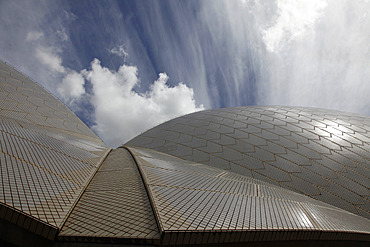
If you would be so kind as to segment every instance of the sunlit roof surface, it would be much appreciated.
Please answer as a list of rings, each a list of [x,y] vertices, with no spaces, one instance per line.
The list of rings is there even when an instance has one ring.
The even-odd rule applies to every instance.
[[[311,243],[330,244],[341,243],[366,245],[370,238],[369,168],[370,160],[370,117],[329,110],[298,107],[238,107],[203,111],[183,116],[160,125],[138,136],[121,147],[113,150],[105,146],[94,133],[63,104],[39,85],[4,62],[0,62],[0,185],[0,238],[2,242],[21,246],[58,245],[68,246],[109,244],[158,246],[204,244],[236,245],[260,242],[272,246],[276,244],[307,245]]]

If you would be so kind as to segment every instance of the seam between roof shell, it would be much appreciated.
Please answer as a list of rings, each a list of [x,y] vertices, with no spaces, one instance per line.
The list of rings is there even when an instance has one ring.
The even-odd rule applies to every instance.
[[[324,240],[328,240],[328,234],[344,234],[347,236],[342,239],[348,240],[352,239],[349,235],[358,234],[360,236],[364,235],[362,238],[366,239],[366,241],[370,241],[368,232],[354,231],[349,230],[345,229],[340,230],[340,229],[325,229],[316,221],[312,222],[314,229],[308,229],[304,230],[302,227],[298,226],[292,228],[276,230],[277,229],[270,229],[266,231],[271,233],[278,232],[300,232],[296,234],[302,235],[306,234],[305,231],[310,233],[314,232],[320,235],[316,240]],[[162,236],[162,244],[164,245],[168,244],[169,239],[172,239],[172,235],[177,233],[175,232],[183,232],[181,229],[180,231],[163,229]],[[307,236],[303,238],[299,237],[295,238],[295,240],[315,240],[314,238],[308,237]],[[138,167],[144,171],[143,164],[139,158],[137,163]],[[307,215],[311,221],[312,213],[309,213],[304,207],[302,209]],[[189,233],[193,232],[197,233],[201,233],[206,232],[202,230],[200,231],[195,231],[189,230],[191,231],[183,231]],[[149,192],[150,194],[152,191],[148,182]],[[127,149],[132,148],[134,153],[134,146],[130,147],[126,147]],[[302,203],[299,201],[297,201],[301,208],[302,207]],[[220,232],[228,232],[229,229],[225,230],[221,230]],[[148,178],[144,176],[143,180],[148,181]],[[256,232],[265,231],[265,229],[260,229]],[[250,232],[250,230],[246,228],[246,232]],[[215,231],[213,231],[205,231],[211,233]],[[156,204],[153,201],[154,208]],[[159,213],[157,218],[160,218]],[[322,238],[321,235],[326,235]],[[329,205],[333,208],[335,206]],[[342,212],[346,210],[341,209]],[[287,189],[281,188],[283,190]],[[324,206],[316,205],[322,207]],[[159,225],[161,222],[159,220]],[[145,174],[145,172],[142,173]]]
[[[158,210],[156,206],[155,205],[153,196],[149,187],[149,184],[145,176],[144,177],[144,173],[140,164],[131,150],[128,146],[122,146],[119,148],[123,148],[127,150],[130,154],[134,160],[135,163],[137,167],[141,178],[145,188],[146,192],[148,196],[149,200],[153,213],[154,217],[156,221],[160,236],[161,236],[160,239],[162,242],[164,231],[161,222],[159,219]]]
[[[87,188],[90,184],[93,179],[96,175],[102,165],[112,150],[112,148],[109,148],[104,154],[101,158],[98,163],[98,166],[95,171],[91,176],[88,181],[83,187],[80,192],[77,198],[70,208],[68,212],[66,214],[59,227],[58,232],[58,236],[59,234],[59,233],[68,219],[70,215],[79,201],[82,197],[82,196],[85,192]]]

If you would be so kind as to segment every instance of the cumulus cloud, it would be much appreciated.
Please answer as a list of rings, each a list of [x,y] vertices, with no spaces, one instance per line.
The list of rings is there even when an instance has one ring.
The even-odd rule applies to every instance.
[[[138,29],[128,17],[122,24],[121,19],[110,19],[102,18],[97,24],[93,18],[78,25],[71,25],[74,20],[84,19],[62,9],[71,9],[66,2],[49,1],[41,4],[23,0],[22,4],[16,4],[12,1],[0,1],[0,33],[7,33],[0,40],[1,58],[9,62],[53,92],[60,95],[67,104],[78,103],[81,109],[88,108],[91,112],[81,114],[91,123],[95,121],[94,129],[111,147],[126,140],[152,126],[171,117],[204,108],[195,104],[194,98],[208,107],[216,107],[255,104],[301,105],[328,108],[370,114],[370,103],[368,93],[370,89],[369,51],[370,47],[368,32],[370,28],[370,1],[326,0],[304,0],[290,1],[286,0],[264,1],[252,0],[230,1],[202,1],[189,3],[175,2],[169,4],[151,3],[150,12],[144,12],[136,17],[144,24]],[[115,43],[127,38],[127,48],[121,45],[104,50],[99,54],[91,54],[78,45],[85,44],[84,39],[74,44],[67,34],[89,29],[98,34],[95,47],[101,47],[113,30],[126,30],[119,36],[110,36]],[[122,65],[119,70],[112,71],[100,64],[98,60],[94,60],[91,67],[81,72],[72,70],[69,66],[86,64],[92,56],[98,56],[104,61],[112,61],[111,54],[127,58],[126,48],[130,53],[130,58],[142,69],[140,90],[148,88],[147,92],[138,93],[139,78],[137,67]],[[162,73],[154,83],[153,74],[159,67],[165,68],[173,80],[186,82],[187,86],[181,83],[174,87],[168,86],[168,76]],[[95,9],[102,14],[114,9],[119,17],[119,8],[102,4]],[[176,13],[169,17],[163,13]],[[102,31],[101,27],[111,27]],[[81,38],[89,38],[81,33]]]
[[[263,36],[262,38],[268,51],[273,52],[279,49],[279,47],[289,42],[300,38],[313,27],[317,19],[322,15],[323,11],[328,4],[323,0],[298,1],[296,0],[278,0],[277,4],[278,8],[278,17],[274,25],[265,30],[262,31]]]
[[[90,69],[75,71],[71,66],[84,64],[81,57],[89,59],[93,54],[89,54],[69,38],[69,34],[76,30],[80,30],[81,43],[77,44],[87,45],[85,32],[87,28],[98,35],[94,43],[101,48],[101,42],[105,41],[107,32],[111,35],[113,30],[122,30],[122,22],[116,21],[121,26],[113,26],[108,30],[96,30],[102,27],[115,24],[106,22],[108,18],[101,19],[98,24],[95,19],[83,20],[81,30],[71,23],[81,18],[65,9],[72,9],[69,3],[56,1],[38,3],[30,1],[22,0],[20,4],[12,1],[0,1],[0,33],[7,33],[0,40],[1,58],[12,64],[39,82],[50,91],[58,96],[85,121],[89,123],[105,143],[113,147],[125,142],[143,131],[171,118],[198,110],[202,110],[203,106],[197,106],[195,103],[193,90],[182,83],[172,87],[168,85],[168,76],[164,73],[155,81],[146,77],[141,89],[148,88],[147,92],[138,93],[135,89],[139,82],[137,67],[124,65],[120,66],[118,70],[113,71],[101,65],[99,60],[93,60]],[[111,53],[126,59],[128,55],[123,44],[100,50],[102,54],[95,54],[100,56],[104,62]],[[187,80],[197,86],[195,73],[188,73],[193,70],[184,70],[182,73],[194,76]],[[201,68],[201,64],[195,63],[186,63],[178,65],[193,64],[195,69]],[[99,11],[106,11],[106,4],[101,4]],[[112,40],[118,40],[117,36],[112,35]],[[173,42],[169,42],[162,45],[166,47]],[[119,10],[120,9],[110,5],[111,9]],[[195,52],[196,54],[201,56],[201,52]],[[143,75],[150,74],[146,71]],[[109,17],[115,18],[115,14]],[[180,63],[175,61],[174,65]]]
[[[170,78],[164,73],[160,73],[158,79],[152,83],[147,92],[143,93],[139,93],[135,91],[135,87],[139,85],[138,70],[136,66],[121,65],[117,71],[113,71],[101,65],[99,59],[94,59],[91,63],[91,68],[77,72],[70,68],[64,66],[60,50],[51,46],[44,45],[39,44],[36,48],[34,54],[37,59],[54,74],[58,76],[55,81],[56,92],[63,100],[67,104],[76,111],[86,116],[86,114],[81,107],[81,103],[93,106],[93,111],[88,120],[95,124],[91,127],[103,140],[108,145],[114,147],[124,143],[138,134],[154,126],[172,118],[185,114],[204,109],[203,105],[197,106],[195,102],[193,89],[188,87],[183,82],[171,88],[167,83]],[[111,53],[124,58],[128,56],[122,44],[108,51]],[[28,35],[30,41],[43,38],[42,33],[30,32]],[[62,41],[66,41],[67,37],[57,32],[58,37]],[[61,32],[66,35],[66,31],[62,27]],[[85,88],[91,88],[87,93]]]
[[[193,89],[182,83],[172,87],[167,84],[169,77],[164,73],[160,73],[158,79],[152,83],[147,92],[143,93],[139,93],[135,91],[135,87],[139,85],[138,70],[136,66],[121,65],[117,71],[113,71],[101,65],[101,63],[98,59],[94,59],[91,63],[91,68],[77,72],[62,65],[62,59],[56,50],[50,47],[40,47],[36,48],[36,57],[53,71],[61,75],[61,81],[57,86],[57,93],[63,100],[67,104],[73,109],[81,111],[79,104],[82,102],[92,105],[94,110],[90,120],[95,123],[92,128],[103,140],[108,146],[115,147],[124,143],[138,134],[152,127],[175,117],[204,109],[203,105],[197,106],[195,102]],[[121,55],[128,56],[121,45],[114,51]],[[91,87],[90,91],[86,92],[85,88],[87,84]]]
[[[62,65],[62,60],[60,56],[58,55],[54,49],[47,47],[38,47],[35,52],[35,55],[38,60],[43,64],[47,66],[52,70],[56,72],[63,73],[64,73],[65,70],[63,66]]]
[[[185,84],[181,83],[174,87],[170,87],[166,84],[169,79],[166,73],[160,73],[158,79],[151,86],[151,90],[147,93],[146,97],[151,104],[154,105],[153,110],[156,111],[162,115],[162,121],[168,120],[168,119],[191,112],[203,109],[204,108],[202,105],[198,108],[196,107],[194,99],[194,94],[193,89],[186,86]]]
[[[129,55],[128,54],[124,49],[123,45],[119,45],[119,46],[113,48],[108,51],[112,54],[113,54],[117,55],[121,57],[125,58]]]
[[[133,66],[122,65],[117,71],[112,71],[107,68],[103,67],[98,59],[94,59],[91,64],[91,69],[82,71],[85,78],[92,84],[93,90],[91,97],[91,102],[94,106],[95,110],[95,119],[96,125],[92,127],[102,138],[107,145],[114,147],[127,141],[143,131],[160,123],[175,117],[192,112],[205,109],[202,105],[197,107],[195,103],[193,90],[182,83],[174,87],[167,86],[168,76],[162,72],[146,94],[137,93],[134,89],[139,82],[137,75],[137,68]]]
[[[67,102],[72,99],[77,99],[82,96],[85,92],[84,85],[85,82],[83,76],[75,71],[71,71],[65,75],[58,87],[58,92],[62,98],[66,100]]]

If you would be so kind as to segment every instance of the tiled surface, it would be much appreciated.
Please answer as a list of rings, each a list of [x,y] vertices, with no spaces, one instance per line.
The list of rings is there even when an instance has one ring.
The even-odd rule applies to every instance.
[[[0,61],[0,179],[0,202],[9,209],[13,209],[25,215],[30,215],[41,221],[56,227],[60,227],[68,212],[78,198],[84,186],[95,172],[108,149],[93,133],[90,129],[77,118],[70,110],[37,84],[11,67]]]
[[[84,139],[94,141],[96,146],[103,147],[102,143],[88,127],[64,105],[48,92],[27,77],[23,75],[0,60],[0,85],[1,93],[0,116],[13,118],[29,124],[41,126],[47,128],[57,129],[78,135]]]
[[[122,148],[118,148],[110,153],[107,157],[89,185],[68,219],[59,235],[59,239],[66,240],[70,237],[92,237],[138,239],[159,239],[159,232],[149,199],[135,162],[128,151]]]
[[[262,107],[245,107],[208,111],[187,115],[159,126],[132,140],[129,144],[147,147],[164,152],[160,153],[142,148],[130,148],[137,160],[137,165],[127,150],[122,148],[112,151],[100,167],[101,162],[109,150],[73,113],[49,93],[27,77],[0,61],[0,186],[0,218],[45,238],[52,240],[62,226],[58,241],[71,243],[75,242],[117,244],[189,244],[292,240],[369,240],[370,220],[348,213],[352,212],[368,217],[370,204],[369,187],[369,165],[370,155],[369,118],[350,114],[306,108]],[[336,208],[323,202],[341,207]]]
[[[202,238],[196,243],[201,243],[205,237],[205,232],[216,232],[248,231],[273,231],[277,232],[286,231],[312,231],[354,233],[360,233],[369,236],[370,232],[370,221],[364,218],[303,195],[248,177],[208,166],[187,161],[154,151],[130,147],[145,178],[162,231],[166,234],[182,232],[184,233],[199,232],[203,234]],[[287,240],[296,240],[301,238],[292,236]],[[246,239],[240,239],[237,241],[249,241]],[[316,236],[310,239],[320,239]],[[235,242],[235,238],[228,241]],[[218,240],[214,242],[228,242]]]
[[[5,231],[8,236],[5,237],[20,237],[18,236],[12,236],[13,232],[8,228],[6,224],[9,223],[12,225],[15,225],[21,228],[25,229],[42,237],[49,240],[54,240],[56,235],[58,231],[58,228],[54,226],[41,221],[35,218],[32,218],[28,215],[14,208],[11,208],[4,204],[0,203],[0,214],[1,228],[3,229],[1,233],[2,238]]]
[[[292,190],[365,217],[370,218],[370,203],[369,199],[370,175],[369,169],[370,159],[370,117],[334,111],[311,108],[275,106],[277,107],[238,107],[204,111],[191,114],[174,119],[145,132],[127,143],[127,145],[149,148],[185,159],[232,171]]]

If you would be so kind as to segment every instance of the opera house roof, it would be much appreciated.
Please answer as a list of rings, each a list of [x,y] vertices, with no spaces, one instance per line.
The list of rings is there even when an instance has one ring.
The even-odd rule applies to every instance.
[[[7,246],[177,246],[200,245],[235,246],[332,246],[369,246],[370,239],[370,117],[337,111],[305,107],[259,106],[236,107],[201,111],[176,118],[144,132],[120,147],[113,150],[104,144],[76,115],[50,93],[26,76],[4,62],[0,61],[0,225],[0,244]]]

